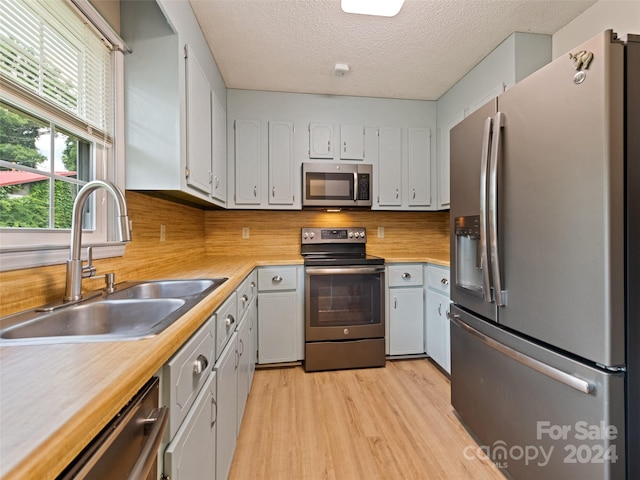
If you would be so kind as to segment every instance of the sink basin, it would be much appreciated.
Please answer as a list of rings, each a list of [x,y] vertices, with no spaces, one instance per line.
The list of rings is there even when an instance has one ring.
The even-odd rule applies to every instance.
[[[83,300],[72,304],[58,304],[16,314],[0,319],[0,345],[24,345],[66,343],[77,343],[142,339],[160,333],[179,318],[208,294],[227,280],[227,278],[180,280],[168,280],[137,282],[127,282],[116,285],[116,292],[106,295],[101,291],[88,292]]]
[[[170,315],[185,305],[185,299],[154,299],[150,300],[107,300],[77,304],[41,314],[32,319],[23,321],[0,331],[0,340],[33,340],[29,343],[63,343],[89,341],[143,338],[157,333],[165,328],[178,317]],[[87,337],[100,337],[87,340]]]
[[[227,278],[211,279],[177,280],[152,281],[133,284],[129,286],[118,287],[118,291],[108,296],[109,299],[137,299],[180,298],[189,297],[196,295],[205,294],[222,284]]]

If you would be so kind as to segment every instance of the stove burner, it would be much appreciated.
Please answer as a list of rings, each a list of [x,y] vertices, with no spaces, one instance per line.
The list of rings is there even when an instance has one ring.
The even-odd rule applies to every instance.
[[[383,265],[385,259],[366,254],[366,229],[362,227],[344,227],[342,228],[303,228],[301,232],[301,254],[304,258],[304,264],[308,266],[340,266]]]

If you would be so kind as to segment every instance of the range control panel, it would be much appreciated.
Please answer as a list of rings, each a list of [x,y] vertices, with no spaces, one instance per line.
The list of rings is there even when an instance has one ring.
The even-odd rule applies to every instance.
[[[302,228],[301,233],[301,244],[313,244],[336,243],[344,244],[361,243],[366,243],[366,229],[363,227],[342,227],[338,228]]]

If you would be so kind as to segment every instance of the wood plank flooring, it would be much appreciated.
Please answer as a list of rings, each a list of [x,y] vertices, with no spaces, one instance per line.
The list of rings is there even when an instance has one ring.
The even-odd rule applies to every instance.
[[[257,370],[241,428],[229,480],[303,480],[448,479],[473,480],[488,479],[505,480],[499,470],[488,459],[465,458],[465,447],[476,445],[454,414],[450,402],[450,382],[428,359],[414,360],[388,361],[385,368],[305,373],[301,367]]]

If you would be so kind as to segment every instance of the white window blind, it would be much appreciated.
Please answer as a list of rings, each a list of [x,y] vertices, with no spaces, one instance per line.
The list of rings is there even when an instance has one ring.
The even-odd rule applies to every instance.
[[[90,132],[110,137],[113,133],[113,75],[111,46],[95,28],[82,19],[75,8],[65,0],[0,0],[0,80],[23,89],[70,114],[80,123],[84,123]]]

